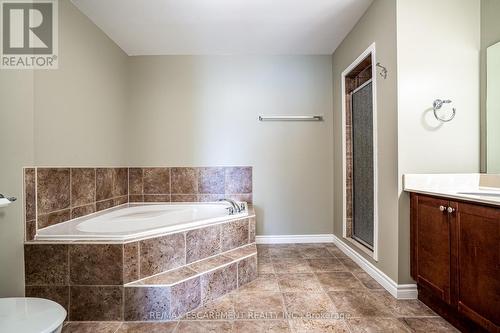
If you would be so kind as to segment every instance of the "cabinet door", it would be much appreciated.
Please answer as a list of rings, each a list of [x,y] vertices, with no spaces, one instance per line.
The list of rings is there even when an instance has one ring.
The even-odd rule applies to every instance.
[[[458,285],[457,290],[458,310],[484,327],[489,331],[500,331],[500,209],[462,203],[458,203],[457,211],[452,215],[457,227],[458,237]]]
[[[421,195],[412,194],[411,204],[412,215],[411,220],[412,248],[412,276],[420,286],[425,288],[430,292],[446,302],[450,304],[450,277],[451,263],[450,226],[448,213],[441,209],[449,206],[449,201]]]

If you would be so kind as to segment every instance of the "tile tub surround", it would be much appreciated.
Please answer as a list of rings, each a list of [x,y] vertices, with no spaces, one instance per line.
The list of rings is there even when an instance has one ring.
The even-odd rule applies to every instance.
[[[164,317],[166,312],[169,317],[178,316],[227,293],[255,279],[257,275],[257,259],[255,242],[250,240],[255,231],[254,214],[250,211],[252,215],[241,219],[131,242],[106,244],[86,242],[26,242],[24,246],[26,295],[34,297],[38,296],[56,300],[68,310],[69,321],[82,321],[143,320],[150,314],[143,312],[145,300],[157,299],[168,296],[168,303],[147,304],[151,312],[161,312]],[[239,240],[232,247],[222,246],[222,234]],[[158,320],[153,316],[147,320]],[[241,230],[245,230],[246,234],[242,235]],[[153,286],[146,286],[145,281]]]
[[[236,167],[163,167],[125,168],[121,167],[113,168],[40,168],[28,167],[23,169],[24,188],[25,226],[25,236],[27,241],[34,240],[36,230],[82,216],[130,202],[200,202],[215,201],[222,198],[227,197],[252,203],[252,167]]]
[[[285,332],[290,333],[361,332],[458,332],[453,327],[418,300],[396,300],[380,286],[376,288],[368,288],[363,285],[357,285],[358,289],[350,293],[345,290],[336,290],[328,291],[322,288],[314,292],[297,291],[293,292],[281,290],[283,276],[290,275],[289,281],[294,279],[297,273],[283,274],[275,272],[274,267],[284,260],[304,260],[309,263],[310,279],[318,281],[316,272],[350,272],[354,274],[362,268],[344,266],[341,262],[344,256],[337,256],[341,251],[332,244],[281,244],[279,245],[258,245],[258,269],[267,271],[258,275],[257,279],[213,301],[209,302],[181,317],[171,321],[161,323],[157,322],[68,322],[63,329],[63,333],[110,332],[122,333],[127,332],[141,333],[162,332],[184,333],[189,332]],[[308,250],[319,247],[326,250],[321,258],[309,259]],[[278,315],[260,316],[256,319],[248,319],[248,312],[259,314],[273,311]],[[321,319],[320,314],[338,314],[344,311],[348,316]],[[373,311],[364,306],[364,299],[375,305]],[[290,258],[289,252],[294,252],[297,256]],[[284,248],[296,251],[279,251]],[[287,313],[289,317],[283,318],[282,313]]]

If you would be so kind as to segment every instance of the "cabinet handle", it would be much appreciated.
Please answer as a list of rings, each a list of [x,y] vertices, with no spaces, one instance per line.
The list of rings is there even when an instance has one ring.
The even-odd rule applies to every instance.
[[[455,212],[455,208],[449,207],[448,206],[447,210],[448,213],[452,213]]]
[[[446,207],[445,207],[441,205],[439,208],[440,211],[443,212],[446,210]]]

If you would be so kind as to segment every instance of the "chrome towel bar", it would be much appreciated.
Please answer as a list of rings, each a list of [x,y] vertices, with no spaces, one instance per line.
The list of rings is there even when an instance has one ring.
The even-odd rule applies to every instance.
[[[298,116],[293,116],[287,115],[289,116],[259,116],[259,121],[323,121],[323,116],[318,115],[306,116],[308,115]]]

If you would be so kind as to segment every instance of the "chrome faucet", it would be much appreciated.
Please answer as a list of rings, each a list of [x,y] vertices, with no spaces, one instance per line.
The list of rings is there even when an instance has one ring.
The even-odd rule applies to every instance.
[[[238,204],[235,200],[227,198],[222,198],[224,199],[219,199],[220,202],[224,201],[230,203],[232,207],[228,207],[229,215],[232,215],[236,213],[240,213],[245,210],[245,206],[244,203]]]

